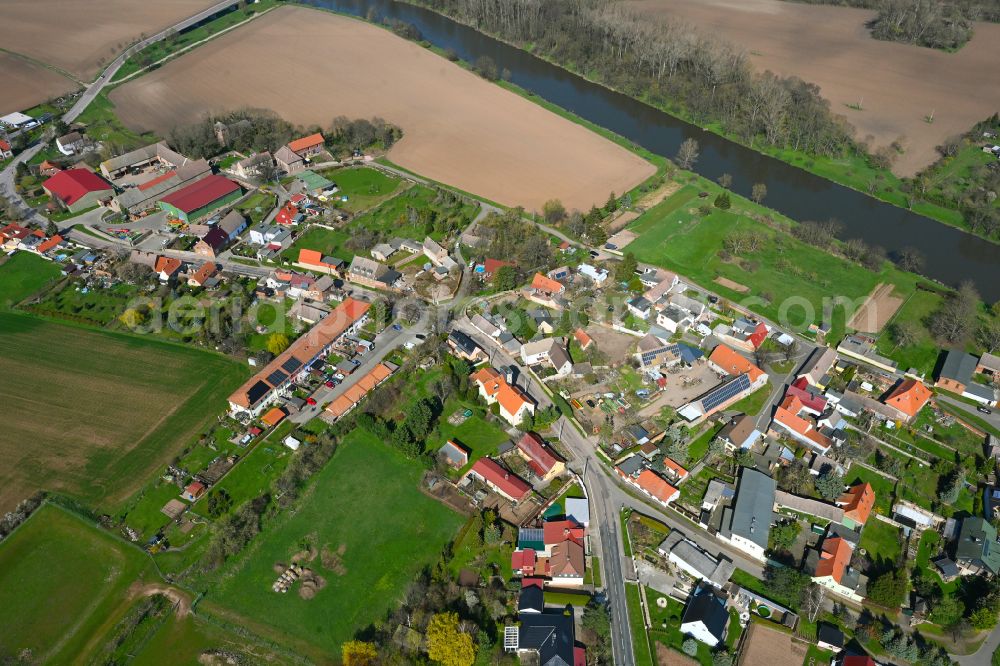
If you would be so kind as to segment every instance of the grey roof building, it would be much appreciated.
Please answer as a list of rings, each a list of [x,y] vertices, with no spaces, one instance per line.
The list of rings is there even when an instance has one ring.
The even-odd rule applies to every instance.
[[[764,558],[764,552],[767,548],[770,527],[774,519],[773,509],[776,491],[776,483],[774,479],[754,469],[743,468],[737,489],[736,498],[732,507],[725,510],[728,514],[723,516],[723,538],[727,538],[737,547],[760,559]]]
[[[984,573],[995,575],[1000,573],[1000,544],[997,537],[997,530],[985,519],[977,517],[963,518],[956,546],[956,555],[955,560],[962,572],[971,574]]]

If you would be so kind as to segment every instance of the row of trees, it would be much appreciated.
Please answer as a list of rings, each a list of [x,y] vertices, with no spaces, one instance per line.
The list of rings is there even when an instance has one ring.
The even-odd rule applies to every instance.
[[[828,103],[820,97],[818,87],[794,78],[781,78],[771,73],[755,74],[744,53],[727,44],[700,34],[682,23],[653,23],[608,0],[553,0],[543,3],[536,0],[422,0],[425,4],[518,44],[532,44],[534,52],[574,67],[632,96],[672,110],[681,110],[697,124],[716,122],[751,145],[760,143],[830,156],[856,149],[850,126],[831,112]]]

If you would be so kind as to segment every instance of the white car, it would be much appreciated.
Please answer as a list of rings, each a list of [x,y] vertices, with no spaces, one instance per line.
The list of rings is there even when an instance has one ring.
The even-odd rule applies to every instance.
[[[416,346],[416,341],[414,340],[410,340],[405,343],[404,346],[405,349],[410,350],[414,349]]]

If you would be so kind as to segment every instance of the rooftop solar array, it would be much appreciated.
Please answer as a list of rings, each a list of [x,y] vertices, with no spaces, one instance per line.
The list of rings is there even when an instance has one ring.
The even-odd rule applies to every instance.
[[[290,374],[294,372],[300,368],[302,364],[298,359],[293,356],[291,356],[282,364],[281,368],[286,372]]]
[[[715,409],[720,405],[731,399],[740,393],[749,390],[751,385],[749,377],[745,372],[734,379],[712,391],[701,400],[703,408],[706,413]]]
[[[671,347],[665,346],[641,353],[641,361],[644,366],[649,364],[655,361],[657,357],[665,353],[672,353]]]
[[[267,382],[276,387],[283,383],[288,377],[288,375],[280,369],[277,369],[267,376]]]
[[[271,387],[262,381],[257,381],[247,392],[247,396],[249,404],[254,405],[264,396],[270,392]]]

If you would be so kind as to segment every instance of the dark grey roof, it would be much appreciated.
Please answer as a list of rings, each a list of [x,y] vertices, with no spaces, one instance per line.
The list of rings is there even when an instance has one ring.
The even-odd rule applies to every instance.
[[[528,611],[534,611],[541,613],[544,609],[544,594],[542,588],[534,585],[523,587],[520,593],[518,604],[518,608],[519,612]]]
[[[450,332],[449,339],[459,350],[466,354],[470,355],[474,354],[478,349],[478,347],[471,337],[459,330],[455,329]]]
[[[950,379],[964,383],[970,382],[978,362],[977,358],[969,354],[962,351],[953,349],[948,351],[938,377]]]
[[[702,584],[695,591],[684,611],[682,618],[682,624],[697,622],[701,622],[710,633],[720,641],[724,640],[729,620],[729,614],[726,608],[724,599],[717,595],[710,586]]]
[[[826,623],[823,623],[818,626],[817,633],[818,640],[841,649],[844,644],[844,635],[840,628],[835,625]]]
[[[733,508],[732,520],[730,528],[731,532],[757,544],[763,548],[767,549],[770,525],[773,521],[773,505],[775,500],[776,484],[774,479],[754,469],[743,468]]]
[[[519,613],[519,649],[538,650],[540,666],[571,666],[574,662],[575,629],[572,609],[566,611],[535,613]]]
[[[988,570],[994,574],[1000,573],[1000,544],[997,537],[997,531],[988,521],[978,517],[963,518],[956,548],[956,560],[965,561]]]
[[[645,466],[645,462],[639,455],[632,455],[617,466],[625,474],[631,476],[637,475]]]
[[[955,562],[949,558],[945,557],[940,557],[932,561],[945,577],[953,577],[959,575],[959,571]]]
[[[993,388],[973,381],[971,381],[965,385],[965,392],[971,394],[975,395],[990,402],[996,401],[996,393]]]

